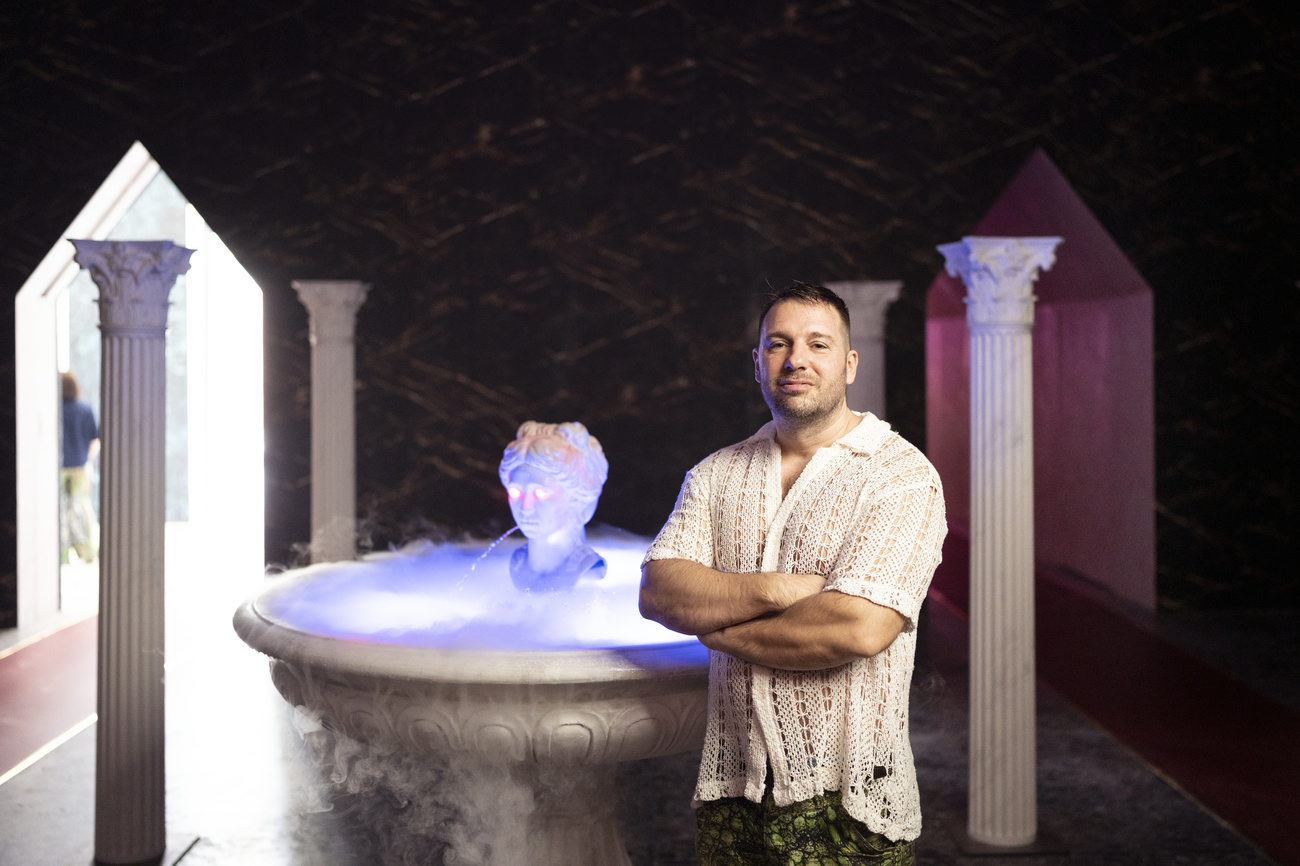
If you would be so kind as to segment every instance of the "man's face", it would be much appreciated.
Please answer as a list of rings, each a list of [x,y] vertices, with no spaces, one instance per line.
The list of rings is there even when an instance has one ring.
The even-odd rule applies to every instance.
[[[758,348],[754,350],[755,377],[759,384],[765,401],[775,417],[802,424],[814,423],[837,412],[845,397],[846,385],[854,380],[857,364],[857,353],[848,349],[848,335],[838,312],[829,305],[787,300],[774,305],[764,319]]]

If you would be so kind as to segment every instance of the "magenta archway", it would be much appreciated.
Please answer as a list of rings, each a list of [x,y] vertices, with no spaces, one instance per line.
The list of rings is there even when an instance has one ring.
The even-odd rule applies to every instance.
[[[982,236],[1062,236],[1055,266],[1039,278],[1033,342],[1034,412],[1035,544],[1038,560],[1068,567],[1146,609],[1155,609],[1153,301],[1151,289],[1045,153],[1037,150],[971,234]],[[961,280],[941,272],[928,289],[927,306],[927,450],[944,483],[949,516],[958,532],[970,519],[969,340]],[[965,605],[965,585],[936,587]]]

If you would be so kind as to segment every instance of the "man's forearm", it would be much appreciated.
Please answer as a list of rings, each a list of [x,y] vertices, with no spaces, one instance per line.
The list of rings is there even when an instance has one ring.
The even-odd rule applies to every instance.
[[[861,598],[830,591],[807,597],[777,615],[735,624],[700,636],[701,642],[712,649],[767,667],[790,670],[821,670],[879,653],[888,647],[901,631],[905,619],[898,612]]]
[[[825,580],[819,576],[771,573],[739,574],[718,571],[688,560],[653,560],[644,565],[640,597],[641,615],[673,630],[698,636],[729,626],[782,611],[801,599],[821,591]]]

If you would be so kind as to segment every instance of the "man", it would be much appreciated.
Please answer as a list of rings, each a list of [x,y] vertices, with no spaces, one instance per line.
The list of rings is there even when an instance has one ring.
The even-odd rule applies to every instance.
[[[770,864],[912,864],[912,842],[920,833],[919,801],[908,735],[908,693],[914,660],[916,619],[947,532],[939,477],[923,455],[873,415],[849,411],[844,392],[856,373],[857,355],[849,345],[849,314],[842,300],[826,288],[797,282],[774,295],[760,318],[760,343],[753,353],[755,376],[774,419],[747,440],[713,453],[689,472],[670,518],[645,557],[641,594],[641,614],[677,631],[695,635],[711,650],[708,726],[696,793],[698,855],[703,866]]]

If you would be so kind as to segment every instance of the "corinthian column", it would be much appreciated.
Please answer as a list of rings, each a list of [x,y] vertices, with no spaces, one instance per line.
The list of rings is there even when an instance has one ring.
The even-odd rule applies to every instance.
[[[95,823],[95,862],[106,864],[155,863],[165,852],[164,598],[165,444],[165,334],[169,293],[179,275],[187,271],[192,251],[167,241],[133,242],[74,240],[77,261],[98,286],[102,341],[102,449],[100,590]]]
[[[1040,271],[1052,267],[1060,237],[967,237],[959,242],[940,246],[949,274],[960,275],[967,288],[967,320],[970,333],[971,477],[971,711],[968,835],[976,842],[1009,847],[1032,845],[1037,837],[1036,782],[1034,615],[1032,335],[1035,297],[1031,289]]]
[[[312,562],[347,560],[355,557],[356,531],[355,430],[355,351],[354,340],[356,315],[370,287],[367,283],[356,281],[299,280],[291,283],[308,312],[312,362],[311,367],[312,438],[311,467]]]
[[[885,349],[884,340],[887,308],[900,296],[902,281],[843,281],[826,283],[826,287],[839,294],[850,311],[850,341],[859,356],[856,378],[847,388],[847,400],[849,408],[859,411],[869,411],[884,420],[886,406]]]

